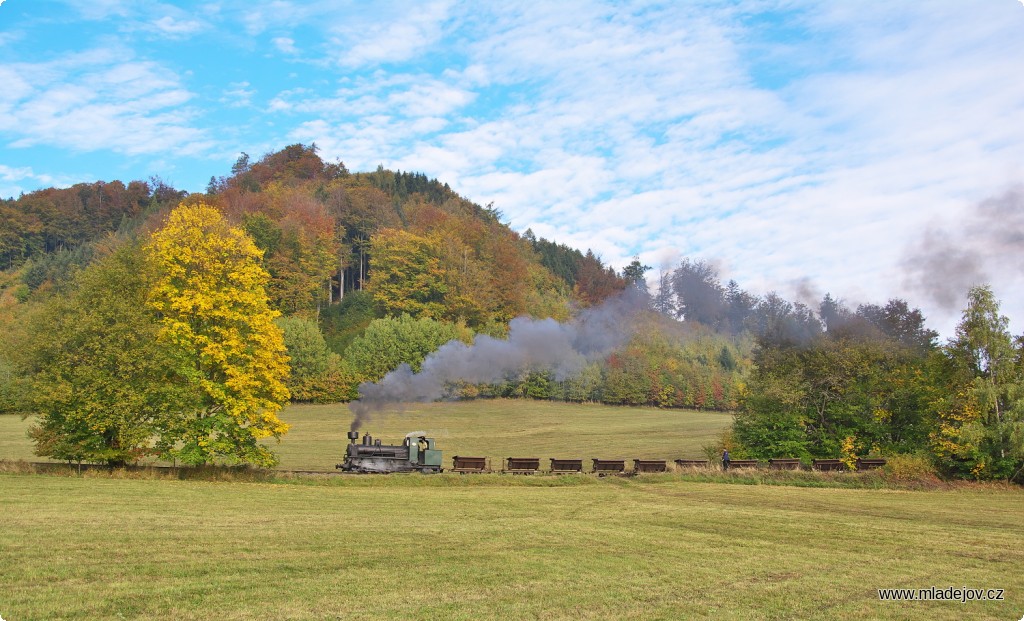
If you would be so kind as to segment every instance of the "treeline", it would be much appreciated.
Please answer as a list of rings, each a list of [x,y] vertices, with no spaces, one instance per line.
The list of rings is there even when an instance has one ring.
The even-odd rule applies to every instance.
[[[206,193],[188,196],[158,181],[98,184],[40,191],[4,204],[25,217],[2,221],[3,236],[19,241],[20,254],[9,254],[4,293],[22,303],[44,303],[52,295],[66,295],[76,274],[112,247],[135,240],[145,242],[178,204],[209,203],[248,235],[262,252],[261,265],[268,273],[269,306],[283,315],[279,321],[292,362],[288,386],[295,401],[333,402],[354,399],[359,382],[379,380],[380,374],[348,349],[375,322],[408,318],[440,322],[464,334],[503,336],[511,319],[521,315],[568,320],[572,309],[595,305],[643,278],[643,270],[619,274],[596,256],[527,233],[521,237],[500,222],[500,212],[461,198],[446,185],[421,174],[378,170],[352,174],[341,162],[329,163],[320,159],[315,146],[292,145],[254,161],[243,153],[226,177],[212,177]],[[700,336],[671,322],[659,322],[606,361],[564,386],[541,373],[531,372],[498,386],[482,387],[464,394],[519,396],[638,405],[727,409],[737,406],[738,387],[749,368],[749,348],[735,338],[704,330]],[[31,229],[17,223],[32,220],[44,223],[50,242],[38,244]],[[111,195],[101,200],[84,188],[96,186]]]
[[[586,365],[575,375],[559,379],[547,369],[524,368],[493,384],[461,384],[451,387],[449,394],[454,398],[489,398],[498,397],[548,399],[576,402],[599,402],[611,404],[727,410],[737,408],[743,378],[749,373],[749,341],[738,343],[715,334],[698,325],[679,324],[654,313],[642,313],[634,326],[622,326],[622,330],[632,330],[632,339],[605,359]],[[457,339],[470,344],[476,334],[470,329],[423,317],[414,318],[407,314],[373,320],[363,334],[357,337],[346,351],[345,361],[359,372],[362,380],[376,382],[402,363],[409,364],[415,372],[430,353],[446,342]]]
[[[955,339],[940,345],[920,312],[901,300],[849,309],[829,295],[813,308],[772,293],[754,296],[732,281],[722,284],[712,264],[688,258],[660,274],[653,292],[646,289],[647,267],[637,259],[618,273],[593,253],[508,229],[494,207],[477,205],[423,174],[384,170],[360,173],[321,159],[315,146],[293,145],[253,161],[243,153],[226,177],[212,177],[206,193],[187,195],[158,180],[100,183],[44,190],[0,203],[0,411],[42,415],[34,436],[41,454],[105,461],[128,461],[149,453],[186,461],[223,460],[271,464],[273,457],[257,439],[283,434],[286,426],[275,417],[287,394],[295,401],[338,402],[356,398],[359,383],[376,381],[403,362],[416,367],[437,347],[453,338],[469,342],[479,333],[502,338],[515,316],[568,320],[577,309],[598,305],[628,287],[638,287],[647,303],[624,345],[570,377],[558,379],[543,369],[523,369],[494,384],[450,386],[453,398],[513,397],[739,411],[733,431],[721,443],[739,457],[843,457],[916,452],[952,476],[1019,478],[1024,464],[1024,339],[1011,337],[990,289],[974,289]],[[201,262],[166,281],[174,259],[195,259],[213,251],[198,231],[213,231],[239,248],[252,266],[179,289],[213,259]],[[218,325],[226,316],[202,319],[203,313],[244,300],[265,305],[259,329]],[[277,353],[257,372],[218,367],[257,359],[255,347]],[[132,360],[153,362],[140,374],[132,375]],[[167,300],[176,286],[182,309]],[[163,323],[179,312],[177,325]]]
[[[353,174],[340,162],[323,162],[314,146],[293,145],[253,161],[243,153],[226,177],[212,177],[206,193],[187,195],[158,180],[100,183],[45,190],[4,201],[0,232],[5,269],[0,274],[0,411],[38,415],[32,432],[40,454],[60,458],[121,463],[151,455],[191,463],[219,461],[269,464],[275,458],[258,439],[283,434],[287,426],[275,417],[285,392],[296,401],[335,402],[355,399],[360,382],[376,380],[402,362],[415,364],[452,337],[468,341],[478,334],[503,337],[512,318],[523,315],[567,321],[574,309],[596,305],[642,279],[643,270],[618,274],[595,255],[511,231],[491,206],[481,207],[422,174],[386,171]],[[749,363],[749,342],[650,314],[625,347],[573,377],[557,380],[541,369],[524,369],[497,384],[453,387],[457,398],[506,396],[675,407],[735,408]],[[212,239],[230,240],[249,268],[212,274],[203,272],[222,258],[210,244]],[[258,305],[265,299],[265,312],[249,313],[260,329],[236,323],[245,318],[229,309],[244,299]],[[258,359],[257,351],[274,352],[258,372],[237,366]],[[187,286],[174,303],[167,301],[172,289]],[[189,267],[174,264],[174,259],[197,262]]]
[[[754,351],[754,370],[731,436],[723,443],[737,456],[764,459],[776,457],[839,458],[852,467],[858,457],[915,454],[942,474],[957,477],[1022,480],[1024,454],[1024,339],[1011,337],[992,290],[982,285],[970,290],[968,305],[954,337],[947,344],[937,345],[934,332],[925,328],[921,314],[897,299],[882,307],[866,305],[851,311],[827,296],[819,309],[820,329],[811,329],[794,338],[761,335]]]
[[[156,211],[176,205],[187,193],[177,191],[155,176],[148,181],[132,181],[127,186],[120,181],[78,184],[66,189],[48,188],[15,198],[0,200],[0,269],[11,270],[29,263],[30,268],[25,281],[33,289],[46,283],[64,280],[73,268],[88,265],[92,246],[106,235],[115,232],[128,233],[137,229],[145,218]]]
[[[590,249],[584,253],[577,249],[542,238],[537,238],[529,228],[524,234],[524,238],[529,241],[539,257],[541,264],[571,287],[577,300],[587,305],[594,305],[623,289],[629,279],[627,275],[618,275],[613,268],[605,265]]]
[[[750,372],[741,388],[736,422],[716,450],[728,448],[734,456],[762,459],[797,457],[807,461],[816,458],[840,458],[852,468],[858,457],[909,454],[944,476],[1022,480],[1024,473],[1024,336],[1013,337],[990,287],[973,287],[955,336],[944,345],[937,342],[937,333],[927,327],[921,311],[896,298],[883,305],[863,304],[853,310],[827,293],[816,307],[790,302],[773,292],[759,297],[742,290],[733,280],[723,286],[714,267],[704,261],[685,259],[673,269],[663,272],[651,297],[652,307],[665,315],[710,328],[716,334],[746,335],[752,340]]]
[[[323,163],[313,146],[293,145],[251,164],[245,155],[233,166],[233,175],[210,184],[215,193],[207,197],[247,231],[265,253],[265,263],[271,275],[271,302],[285,314],[316,315],[351,292],[370,289],[371,271],[379,272],[373,296],[378,315],[393,314],[404,301],[396,299],[395,290],[408,286],[407,292],[417,294],[416,312],[480,327],[523,313],[565,312],[566,296],[558,281],[536,266],[528,246],[499,221],[496,214],[458,196],[447,187],[420,175],[382,170],[352,174],[341,164]],[[415,282],[428,286],[421,292],[416,291]],[[395,272],[401,267],[407,278]],[[394,278],[382,276],[388,269]]]

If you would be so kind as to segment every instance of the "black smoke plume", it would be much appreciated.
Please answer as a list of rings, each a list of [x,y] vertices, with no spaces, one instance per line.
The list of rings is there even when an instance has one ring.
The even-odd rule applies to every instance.
[[[977,204],[957,225],[956,230],[952,231],[933,226],[924,231],[920,239],[908,249],[903,263],[906,286],[925,295],[942,308],[949,311],[955,310],[962,305],[966,292],[973,286],[990,282],[994,272],[1021,272],[1024,267],[1024,185],[1017,185],[1000,196],[987,199]]]
[[[359,399],[349,405],[355,416],[350,430],[356,430],[375,413],[408,402],[430,402],[444,398],[447,384],[458,381],[474,383],[494,383],[524,369],[552,370],[557,380],[564,380],[580,370],[586,364],[604,357],[630,338],[636,314],[646,306],[646,298],[632,287],[597,307],[585,309],[573,320],[563,323],[548,319],[538,320],[525,317],[516,318],[510,324],[508,338],[504,340],[478,334],[471,345],[451,340],[426,358],[417,374],[407,364],[403,364],[376,383],[362,383],[359,388]]]

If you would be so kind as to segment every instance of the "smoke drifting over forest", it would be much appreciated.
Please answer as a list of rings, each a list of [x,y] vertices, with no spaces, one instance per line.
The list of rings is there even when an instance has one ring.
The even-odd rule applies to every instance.
[[[508,376],[527,368],[552,371],[557,380],[563,380],[577,372],[587,363],[601,359],[630,338],[636,315],[647,306],[647,300],[634,287],[596,307],[585,309],[572,321],[560,323],[551,319],[536,320],[524,316],[510,322],[508,339],[503,340],[479,334],[470,346],[458,340],[449,342],[425,359],[419,373],[414,373],[408,364],[403,364],[376,383],[365,383],[359,386],[359,400],[349,404],[355,416],[350,428],[355,431],[373,414],[403,402],[431,402],[445,397],[447,383],[458,381],[477,383],[498,383]]]
[[[829,330],[871,330],[911,346],[926,348],[938,335],[926,327],[921,311],[896,298],[883,305],[865,303],[849,309],[808,278],[792,282],[795,302],[788,302],[773,291],[763,296],[752,295],[731,281],[723,286],[712,262],[684,258],[675,269],[663,274],[658,289],[649,297],[633,288],[595,308],[586,309],[568,323],[522,317],[512,321],[506,341],[480,334],[471,345],[451,340],[427,358],[417,374],[405,363],[376,383],[361,384],[358,401],[351,403],[353,431],[374,413],[404,402],[428,402],[444,398],[450,382],[495,383],[525,369],[551,371],[559,382],[573,375],[587,363],[602,359],[632,336],[635,315],[647,307],[680,320],[698,322],[715,330],[735,334],[749,330],[758,337],[804,343]],[[953,231],[932,227],[908,247],[903,264],[906,276],[904,286],[947,310],[958,309],[970,287],[990,281],[993,272],[1009,270],[1019,274],[1024,266],[1024,185],[1017,185],[1001,195],[978,203]]]
[[[925,296],[943,309],[949,311],[958,309],[970,287],[992,281],[994,273],[1009,269],[1019,274],[1024,266],[1024,185],[1017,185],[1000,196],[987,199],[977,204],[952,231],[933,226],[928,228],[917,242],[909,248],[903,263],[906,287]]]
[[[987,284],[1005,292],[1020,284],[1024,268],[1024,184],[1016,184],[1003,192],[975,204],[956,220],[928,227],[915,239],[908,240],[899,265],[903,279],[895,284],[903,289],[894,293],[930,309],[941,322],[958,314],[965,304],[968,291],[975,286]],[[821,308],[825,295],[831,293],[832,302],[845,306],[832,319],[854,314],[863,306],[868,316],[884,308],[868,300],[833,297],[838,291],[809,277],[797,278],[779,286],[790,300],[779,298],[775,290],[759,297],[720,282],[714,260],[683,258],[674,269],[663,268],[654,303],[656,310],[687,320],[694,320],[717,329],[734,332],[750,330],[757,334],[765,328],[764,323],[780,306],[787,315],[786,304],[799,315],[808,311],[818,317],[796,317],[797,321],[814,328],[814,322],[829,323]],[[1023,310],[1018,302],[1007,310],[1012,314]],[[952,325],[941,326],[948,332]]]

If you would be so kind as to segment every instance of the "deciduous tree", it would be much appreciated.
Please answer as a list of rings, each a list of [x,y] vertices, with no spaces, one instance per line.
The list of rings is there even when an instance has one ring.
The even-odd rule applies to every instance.
[[[453,324],[437,321],[426,317],[415,319],[407,314],[396,318],[392,317],[373,320],[364,333],[355,339],[346,351],[346,358],[356,373],[365,381],[377,381],[401,363],[409,364],[414,371],[418,371],[423,360],[443,344],[456,339],[469,343],[472,338],[472,331]]]
[[[284,382],[289,370],[281,330],[272,322],[277,313],[269,307],[266,289],[269,276],[259,263],[261,252],[243,231],[230,225],[214,207],[201,204],[180,206],[170,214],[163,228],[154,233],[147,249],[155,265],[156,277],[149,303],[160,315],[162,340],[189,362],[188,379],[201,396],[200,404],[164,437],[163,449],[186,463],[203,463],[217,459],[267,466],[276,462],[274,454],[257,441],[270,436],[279,437],[289,428],[276,416],[290,396]]]
[[[122,247],[79,274],[69,295],[53,297],[30,324],[30,336],[20,356],[28,383],[26,410],[40,416],[30,432],[38,455],[59,459],[124,464],[153,452],[154,442],[181,411],[195,406],[197,397],[184,380],[184,359],[158,342],[159,323],[146,304],[150,283],[140,247],[133,245]]]
[[[441,261],[441,241],[435,237],[424,237],[396,229],[384,229],[371,239],[371,279],[368,287],[373,296],[375,304],[386,314],[399,315],[406,313],[414,317],[441,318],[446,315],[445,297],[452,291],[451,278]]]
[[[953,366],[951,383],[955,391],[947,406],[939,412],[937,432],[934,436],[936,451],[971,463],[971,473],[980,478],[1007,478],[1019,476],[1024,465],[1024,386],[1019,352],[1008,330],[1008,319],[999,312],[999,304],[989,286],[979,286],[971,289],[968,295],[968,303],[954,337],[947,348],[947,354]]]

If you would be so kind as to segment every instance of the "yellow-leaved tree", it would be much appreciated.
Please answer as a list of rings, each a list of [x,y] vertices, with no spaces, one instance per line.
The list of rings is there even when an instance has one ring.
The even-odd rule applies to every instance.
[[[159,314],[161,324],[160,339],[187,361],[187,379],[202,397],[195,411],[183,414],[161,438],[163,453],[186,463],[221,461],[269,466],[276,463],[276,455],[258,441],[263,438],[282,436],[289,427],[276,416],[290,397],[285,382],[288,372],[288,361],[281,331],[273,322],[278,313],[270,308],[266,291],[269,275],[260,265],[261,252],[242,230],[231,225],[216,208],[201,203],[193,205],[183,204],[171,212],[162,229],[154,233],[147,249],[157,276],[148,302]]]
[[[385,229],[371,237],[371,277],[367,290],[372,293],[375,304],[387,315],[397,316],[405,313],[414,318],[453,319],[449,312],[449,298],[455,294],[452,275],[441,260],[441,239],[436,236],[423,237],[400,229]]]

